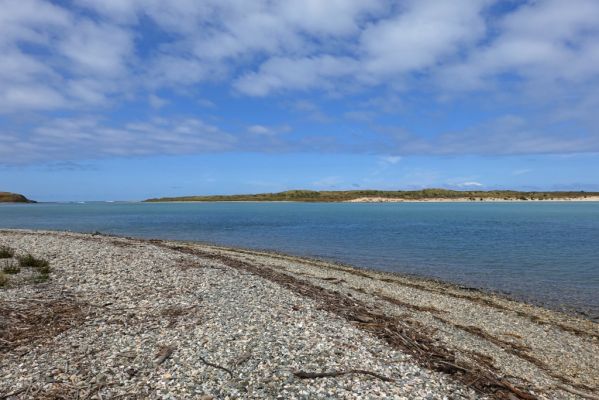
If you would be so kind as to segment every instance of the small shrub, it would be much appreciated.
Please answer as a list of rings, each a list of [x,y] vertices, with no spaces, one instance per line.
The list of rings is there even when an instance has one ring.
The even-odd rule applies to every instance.
[[[8,282],[8,277],[5,273],[1,272],[0,273],[0,287],[1,287],[5,286]]]
[[[18,264],[11,262],[6,262],[3,268],[3,272],[7,274],[16,274],[20,272],[21,270],[18,265]]]
[[[3,245],[1,246],[0,247],[0,258],[12,258],[14,255],[14,249],[4,245]]]
[[[35,257],[30,254],[26,254],[28,255],[18,257],[19,267],[29,267],[38,269],[41,273],[44,269],[45,270],[49,271],[49,263],[47,260]]]
[[[46,264],[37,268],[39,274],[44,275],[48,275],[51,271],[51,269],[48,263],[46,261]]]
[[[49,280],[49,275],[47,274],[39,274],[30,278],[30,282],[35,283],[43,283]]]

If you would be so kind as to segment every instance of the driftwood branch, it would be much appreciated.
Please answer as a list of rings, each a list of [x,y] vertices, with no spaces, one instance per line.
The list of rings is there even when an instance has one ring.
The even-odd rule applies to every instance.
[[[350,369],[348,370],[339,371],[321,372],[316,372],[296,371],[292,373],[296,376],[301,379],[309,379],[331,377],[335,377],[353,373],[358,374],[363,374],[372,376],[386,382],[391,382],[395,380],[380,374],[370,371],[358,369]]]
[[[233,375],[232,371],[227,368],[210,362],[204,359],[203,357],[199,356],[200,360],[205,364],[212,367],[222,370],[226,372],[232,377],[233,377]]]
[[[1,400],[9,398],[17,395],[28,390],[29,390],[29,386],[26,386],[19,389],[5,395],[0,395],[0,398]]]
[[[231,268],[267,279],[310,299],[317,301],[322,309],[359,324],[359,328],[384,340],[390,345],[413,355],[419,364],[429,369],[450,374],[457,379],[471,385],[472,390],[497,398],[514,398],[524,400],[531,400],[537,398],[528,386],[521,384],[513,384],[499,376],[491,363],[468,359],[457,362],[458,356],[456,352],[441,345],[434,338],[434,331],[413,320],[406,320],[392,315],[382,314],[360,301],[278,271],[265,265],[256,265],[222,254],[216,254],[196,249],[188,248],[184,252],[200,257],[220,262]],[[313,373],[298,370],[294,375],[302,379],[338,376],[350,373],[364,373],[361,369],[337,372]],[[381,379],[381,376],[365,373]],[[369,275],[363,276],[373,279]]]
[[[598,396],[580,391],[569,387],[565,385],[558,385],[557,388],[568,392],[590,400],[599,400],[599,396]]]

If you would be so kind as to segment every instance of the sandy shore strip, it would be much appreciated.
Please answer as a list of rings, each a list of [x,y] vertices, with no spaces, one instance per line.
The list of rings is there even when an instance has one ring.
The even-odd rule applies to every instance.
[[[120,238],[110,236],[46,231],[0,230],[0,245],[16,250],[15,257],[0,259],[0,267],[14,267],[0,293],[0,399],[88,398],[93,399],[205,399],[264,398],[297,399],[469,399],[488,398],[511,399],[599,399],[599,324],[586,320],[457,286],[290,256],[182,242]],[[16,273],[17,257],[27,254],[49,261],[51,271],[47,279],[38,279],[25,267]]]
[[[417,203],[428,202],[437,203],[472,202],[599,202],[599,196],[576,197],[572,198],[553,198],[541,199],[493,198],[480,198],[475,196],[471,198],[467,197],[461,198],[442,198],[420,199],[391,198],[385,197],[363,197],[345,201],[345,202],[356,203],[394,203],[398,202]]]

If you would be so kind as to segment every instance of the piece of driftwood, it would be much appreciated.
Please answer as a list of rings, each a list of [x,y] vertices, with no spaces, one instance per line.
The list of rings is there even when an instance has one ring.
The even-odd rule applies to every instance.
[[[232,378],[233,374],[231,370],[227,368],[210,362],[204,359],[203,357],[199,356],[200,360],[205,364],[207,365],[215,368],[220,369],[226,372],[227,372]]]
[[[565,385],[558,385],[557,388],[568,392],[582,397],[587,399],[594,400],[599,400],[599,396],[598,396],[580,391],[572,388],[570,388]]]
[[[415,360],[425,367],[437,371],[452,375],[453,378],[469,384],[472,389],[491,398],[505,400],[515,398],[522,400],[538,399],[529,382],[513,383],[508,381],[499,374],[491,363],[465,357],[437,342],[434,338],[434,330],[421,324],[416,321],[380,313],[361,301],[315,285],[309,282],[278,271],[266,265],[256,265],[222,254],[215,254],[187,247],[184,252],[223,263],[228,267],[265,278],[299,294],[318,302],[321,309],[331,312],[348,320],[358,322],[359,328],[384,340],[390,345],[413,355]],[[182,249],[167,245],[162,246],[171,249],[180,251]],[[370,278],[366,274],[355,272]]]
[[[318,378],[335,377],[344,375],[349,374],[363,374],[372,376],[386,382],[392,382],[393,379],[377,373],[371,371],[358,369],[350,369],[348,370],[337,371],[323,372],[316,372],[296,371],[292,373],[296,376],[301,379],[311,379]]]
[[[29,386],[26,386],[5,395],[0,395],[0,398],[1,400],[9,398],[17,395],[29,390]]]

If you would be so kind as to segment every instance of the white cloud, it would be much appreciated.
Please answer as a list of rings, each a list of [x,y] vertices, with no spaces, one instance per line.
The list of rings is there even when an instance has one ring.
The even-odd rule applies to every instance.
[[[127,80],[129,72],[129,61],[133,60],[134,52],[133,33],[109,23],[101,23],[75,13],[71,10],[50,3],[33,0],[26,0],[17,2],[0,1],[0,51],[3,55],[0,62],[0,113],[9,113],[30,110],[50,110],[76,108],[105,104],[109,96],[128,89]]]
[[[296,0],[277,3],[266,1],[210,0],[202,2],[179,0],[166,3],[156,0],[74,1],[87,12],[82,14],[77,7],[64,7],[34,0],[12,2],[4,0],[0,17],[0,49],[10,54],[10,61],[0,61],[1,88],[16,80],[29,80],[60,88],[63,98],[75,97],[68,104],[72,106],[89,101],[95,105],[120,92],[192,85],[218,81],[229,83],[241,93],[257,96],[292,90],[340,90],[368,85],[382,85],[409,90],[410,73],[435,77],[448,90],[487,87],[499,75],[515,72],[530,81],[554,82],[557,78],[579,81],[596,76],[599,59],[598,24],[599,3],[592,0],[547,0],[528,3],[492,20],[485,13],[493,2],[489,0],[462,0],[450,2],[409,0],[396,4],[387,1],[331,0]],[[143,31],[138,30],[143,19],[152,21],[158,31],[152,43],[143,40]],[[23,43],[33,43],[47,48],[51,56],[25,52],[19,46]],[[117,85],[98,85],[92,91],[90,81],[106,82],[107,77],[120,77]],[[63,83],[73,80],[73,74],[87,82],[86,86]],[[143,44],[143,54],[139,54],[136,41]],[[74,85],[76,93],[68,93]],[[64,101],[55,108],[64,108]]]
[[[216,106],[217,105],[213,102],[209,100],[204,98],[201,98],[197,100],[197,102],[201,107],[208,108],[215,108]]]
[[[460,0],[450,2],[413,0],[407,2],[404,10],[396,16],[375,23],[363,32],[360,39],[364,65],[369,72],[377,76],[402,73],[434,66],[444,58],[456,54],[462,46],[470,45],[486,31],[481,12],[487,1]]]
[[[134,58],[133,38],[131,32],[113,25],[99,24],[85,19],[72,27],[73,34],[66,37],[58,44],[58,49],[73,65],[71,66],[73,71],[83,75],[91,74],[95,76],[106,76],[113,77],[125,73],[127,69],[126,62]]]
[[[290,131],[291,128],[287,125],[276,126],[252,125],[247,128],[248,132],[255,135],[268,136],[274,136],[286,132]]]
[[[238,90],[249,95],[262,96],[281,90],[306,90],[316,88],[331,88],[330,79],[350,74],[356,71],[358,66],[353,59],[345,57],[334,57],[326,55],[319,57],[308,57],[299,59],[287,58],[273,58],[262,64],[258,72],[246,74],[236,81],[234,85]]]
[[[484,185],[479,182],[473,181],[466,181],[468,182],[463,182],[456,185],[456,186],[464,188],[473,187],[481,187]]]
[[[386,157],[381,157],[381,160],[385,163],[390,164],[394,164],[392,165],[399,163],[402,159],[402,157],[400,156],[384,156]]]
[[[2,57],[0,57],[0,81],[10,81],[14,83],[19,82],[28,82],[35,81],[35,77],[51,76],[53,72],[51,68],[46,65],[32,56],[25,54],[17,48],[10,46],[3,49]]]
[[[322,106],[308,94],[325,93],[340,102],[348,101],[345,116],[371,124],[382,111],[397,114],[413,93],[447,98],[481,92],[511,104],[521,102],[537,113],[499,117],[459,130],[421,137],[395,126],[392,133],[348,132],[344,139],[323,131],[300,135],[278,135],[283,127],[243,120],[239,124],[250,139],[244,145],[257,150],[266,140],[273,149],[307,148],[322,151],[376,151],[380,154],[499,154],[556,153],[599,150],[596,110],[599,103],[599,1],[590,0],[539,0],[514,4],[514,8],[497,13],[499,1],[481,0],[431,1],[290,0],[286,2],[225,0],[189,1],[125,0],[50,2],[36,0],[0,1],[0,113],[17,116],[30,110],[41,121],[46,111],[67,111],[80,116],[91,111],[108,114],[126,102],[140,100],[157,110],[169,100],[166,93],[184,93],[193,104],[206,103],[203,83],[232,89],[235,96],[264,96],[302,92],[307,98],[294,103],[305,119],[329,123],[344,114]],[[44,144],[50,154],[78,153],[77,145],[87,154],[117,154],[127,154],[122,142],[142,153],[183,151],[177,138],[189,138],[193,150],[228,148],[235,138],[215,128],[223,137],[208,140],[209,124],[194,125],[179,118],[170,127],[153,122],[143,130],[136,124],[102,122],[65,129],[64,137],[47,122],[17,135],[17,126],[0,133],[31,158]],[[202,135],[190,137],[182,136],[185,126]],[[364,105],[373,92],[377,98]],[[54,134],[56,143],[46,141]]]
[[[518,176],[527,174],[533,171],[532,169],[517,169],[519,170],[514,170],[512,173],[513,175]]]
[[[0,3],[1,14],[0,12],[0,45],[13,44],[18,41],[25,41],[40,44],[48,43],[51,35],[50,32],[55,29],[66,29],[72,21],[70,13],[63,8],[41,0],[24,0],[20,1],[2,0]]]
[[[54,109],[65,105],[66,101],[62,94],[58,91],[50,87],[43,85],[25,84],[27,85],[7,85],[0,92],[0,112],[12,112],[19,111],[23,109],[34,110],[45,110]]]
[[[304,118],[313,121],[321,123],[328,123],[332,122],[333,118],[325,113],[319,106],[312,102],[307,100],[296,100],[290,105],[291,109],[295,111],[303,114]]]
[[[248,131],[251,133],[262,135],[267,135],[271,134],[272,130],[264,126],[260,125],[253,125],[249,127],[248,126]]]
[[[168,101],[154,94],[150,94],[148,98],[148,101],[153,109],[158,109],[162,107],[167,104],[168,104]]]
[[[444,84],[453,88],[465,90],[487,86],[496,77],[506,73],[512,73],[528,81],[541,82],[545,85],[553,85],[561,80],[580,81],[598,76],[599,52],[599,2],[591,0],[574,0],[566,2],[557,0],[548,0],[527,3],[506,16],[498,23],[498,33],[492,41],[470,53],[464,62],[449,66],[439,73]]]
[[[95,117],[56,119],[34,127],[26,137],[0,131],[0,159],[8,160],[12,163],[23,163],[38,161],[98,158],[109,156],[139,156],[157,154],[184,154],[223,151],[230,149],[237,142],[235,137],[197,118],[171,120],[155,119],[145,122],[128,123],[123,125],[110,125]]]
[[[208,79],[211,77],[214,79],[218,77],[218,74],[211,70],[211,66],[204,63],[200,60],[196,58],[188,56],[179,56],[166,54],[162,54],[150,62],[147,74],[147,85],[152,88],[169,87],[181,85],[192,85]]]
[[[352,39],[356,43],[350,45],[347,55],[326,54],[329,49],[324,48],[324,53],[302,57],[289,57],[273,56],[261,65],[256,72],[244,74],[234,85],[237,89],[246,94],[260,96],[283,90],[306,90],[316,87],[327,90],[343,81],[351,80],[355,84],[379,84],[386,81],[389,76],[396,76],[410,72],[435,67],[474,43],[485,34],[485,24],[481,13],[489,1],[475,1],[446,2],[428,1],[408,1],[398,13],[365,25],[365,28],[347,30],[355,34]]]
[[[397,164],[402,160],[402,156],[387,155],[389,156],[379,156],[377,161],[377,165],[375,167],[370,173],[370,177],[378,176],[384,173]]]
[[[599,152],[599,135],[594,131],[587,131],[576,125],[565,127],[547,122],[543,117],[539,120],[527,119],[514,115],[509,114],[487,120],[478,124],[474,124],[462,130],[446,131],[430,137],[422,137],[400,127],[378,127],[376,131],[385,138],[376,149],[380,152],[388,152],[391,148],[394,152],[406,155],[501,155],[520,154],[557,154]]]
[[[385,2],[378,0],[369,1],[355,0],[331,0],[327,1],[315,0],[295,0],[282,2],[279,6],[280,15],[284,16],[285,20],[301,29],[314,35],[337,35],[344,36],[357,33],[361,28],[360,23],[362,19],[373,14],[380,12],[386,8]]]
[[[101,1],[89,0],[76,0],[75,3],[81,6],[88,7],[93,9],[102,15],[106,16],[120,23],[135,22],[137,21],[137,14],[140,8],[143,7],[143,1],[131,0],[105,0]]]
[[[108,96],[117,89],[113,82],[95,79],[85,78],[71,79],[66,85],[66,92],[71,98],[71,105],[74,106],[73,103],[79,102],[86,105],[105,105],[108,101]]]

